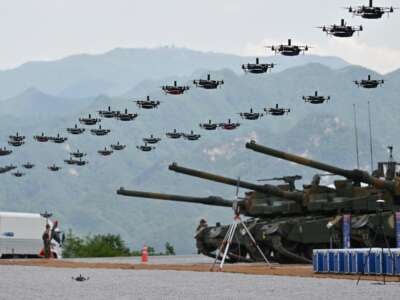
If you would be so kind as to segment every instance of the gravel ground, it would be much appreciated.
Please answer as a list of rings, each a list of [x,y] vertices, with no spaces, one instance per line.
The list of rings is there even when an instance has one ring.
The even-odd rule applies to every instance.
[[[355,281],[347,280],[319,279],[272,276],[243,275],[239,274],[163,271],[86,269],[71,269],[13,266],[0,266],[0,299],[134,299],[291,299],[388,299],[399,299],[400,289],[400,283],[389,283],[385,286],[371,282],[362,282],[356,288]],[[91,278],[85,282],[77,282],[71,279],[72,275],[77,277],[80,273]]]
[[[212,263],[215,259],[202,255],[176,255],[172,256],[149,256],[148,264],[187,264],[208,263]],[[142,261],[140,257],[111,257],[109,258],[86,258],[68,259],[64,259],[64,260],[76,262],[101,263],[117,263],[138,264]]]

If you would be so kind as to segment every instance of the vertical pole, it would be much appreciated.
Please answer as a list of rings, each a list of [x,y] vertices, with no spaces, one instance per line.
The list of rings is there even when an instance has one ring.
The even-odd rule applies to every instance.
[[[351,216],[350,214],[347,214],[343,215],[343,229],[342,227],[343,233],[343,248],[347,249],[351,247]]]
[[[371,174],[372,174],[374,166],[373,157],[373,150],[372,133],[371,115],[370,104],[370,103],[368,100],[368,110],[369,128],[370,146],[370,154],[371,170]]]
[[[361,168],[360,167],[359,156],[359,150],[358,135],[357,120],[356,109],[356,105],[354,104],[353,103],[354,120],[355,139],[356,153],[357,165],[357,169]]]

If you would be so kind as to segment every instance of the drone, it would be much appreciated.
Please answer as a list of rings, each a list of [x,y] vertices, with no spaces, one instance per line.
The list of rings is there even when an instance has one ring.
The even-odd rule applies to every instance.
[[[150,109],[157,108],[160,104],[162,102],[158,101],[150,100],[150,97],[148,96],[147,95],[146,100],[137,100],[135,101],[138,107],[144,109]]]
[[[199,140],[201,136],[200,134],[195,134],[192,129],[192,131],[188,134],[183,133],[182,135],[184,139],[185,138],[187,140],[192,141]]]
[[[101,119],[96,118],[92,118],[91,114],[89,114],[87,118],[79,118],[79,122],[86,125],[95,125],[99,122],[101,122]]]
[[[10,173],[14,176],[17,177],[21,177],[25,175],[25,173],[23,173],[17,170],[16,172]]]
[[[136,147],[137,149],[142,151],[145,152],[149,152],[155,149],[156,148],[152,146],[148,146],[146,142],[144,145],[138,146]]]
[[[80,157],[79,160],[75,160],[75,165],[79,166],[83,166],[89,163],[88,161],[82,160]]]
[[[39,142],[48,142],[50,139],[50,137],[45,135],[42,131],[41,135],[38,135],[34,136],[34,139]]]
[[[9,166],[1,167],[0,168],[0,174],[2,174],[8,172],[17,168],[17,166],[11,165],[7,165]]]
[[[371,79],[371,75],[368,75],[368,77],[365,81],[365,79],[363,79],[360,81],[354,81],[354,82],[358,87],[362,87],[367,89],[378,88],[376,87],[381,86],[384,84],[384,80],[381,80]]]
[[[55,143],[59,143],[57,144],[64,143],[66,141],[67,141],[68,138],[64,137],[61,137],[60,134],[56,134],[58,135],[55,137],[49,137],[49,140]]]
[[[271,108],[264,108],[264,111],[268,114],[275,116],[284,116],[282,115],[287,114],[291,111],[290,110],[289,108],[280,108],[277,103],[276,106]]]
[[[32,169],[35,165],[29,162],[26,163],[22,165],[25,169]]]
[[[118,151],[122,150],[126,148],[126,145],[120,144],[119,140],[117,143],[118,144],[111,144],[110,147],[112,149]]]
[[[309,50],[310,47],[306,45],[304,46],[292,45],[292,43],[291,39],[288,39],[288,44],[286,45],[280,44],[282,45],[272,46],[266,46],[266,48],[270,48],[271,50],[275,52],[275,54],[279,53],[284,56],[297,56],[301,53],[305,54],[304,53]]]
[[[211,77],[209,73],[207,76],[207,79],[204,79],[194,80],[193,83],[197,87],[203,88],[206,89],[217,89],[219,86],[224,84],[224,82],[223,80],[217,81],[219,80],[211,80]]]
[[[176,95],[181,95],[186,91],[190,89],[190,87],[188,86],[179,86],[177,85],[177,81],[174,81],[174,85],[169,85],[163,86],[161,87],[165,94]]]
[[[100,124],[98,129],[92,129],[90,130],[92,134],[93,135],[100,136],[104,136],[111,132],[111,130],[109,129],[103,129]]]
[[[263,115],[262,113],[254,112],[252,108],[250,108],[250,112],[242,112],[238,114],[244,119],[249,120],[256,120],[262,117]]]
[[[54,164],[52,166],[48,166],[48,168],[49,170],[54,172],[58,171],[62,169],[61,167],[57,166]]]
[[[22,145],[26,143],[22,140],[9,140],[8,143],[10,145],[16,147],[22,146]]]
[[[71,157],[68,159],[64,160],[65,163],[71,165],[75,164],[75,160]]]
[[[240,123],[232,123],[230,118],[229,120],[228,118],[228,122],[220,123],[219,126],[220,127],[225,130],[232,130],[237,129],[240,125]]]
[[[85,132],[85,128],[78,128],[77,124],[75,124],[74,127],[71,128],[67,128],[67,131],[68,133],[76,135],[81,134],[84,132]]]
[[[151,137],[145,138],[142,139],[144,143],[153,144],[155,144],[161,141],[161,138],[154,137],[152,133],[150,136]]]
[[[318,95],[318,91],[315,91],[315,94],[310,96],[303,96],[302,98],[307,104],[307,102],[313,104],[321,104],[325,102],[330,100],[330,96],[322,96]]]
[[[10,135],[9,138],[11,141],[21,141],[25,140],[26,137],[24,136],[19,135],[18,131],[15,135]]]
[[[100,155],[104,156],[108,156],[112,154],[113,152],[113,150],[108,150],[105,146],[104,150],[101,150],[97,151]]]
[[[341,21],[340,25],[335,25],[337,24],[331,25],[326,25],[318,27],[319,28],[328,35],[334,36],[337,37],[352,37],[356,31],[357,32],[363,31],[363,26],[351,26],[347,25],[344,19],[341,19]]]
[[[64,162],[70,165],[74,165],[81,166],[85,165],[89,162],[81,159],[83,158],[79,158],[79,160],[74,159],[71,157],[68,159],[64,160]]]
[[[90,279],[89,277],[83,277],[81,274],[77,277],[72,277],[72,280],[74,280],[78,282],[82,282],[86,281]]]
[[[174,129],[173,132],[167,132],[166,135],[168,138],[174,139],[178,139],[182,137],[182,133],[176,131],[178,130]]]
[[[118,111],[112,111],[110,106],[109,105],[107,110],[99,110],[98,113],[101,117],[108,118],[113,118],[117,116],[120,112]]]
[[[6,149],[6,147],[2,147],[4,148],[0,148],[0,156],[5,156],[10,154],[14,151]]]
[[[199,124],[199,127],[204,129],[207,130],[216,130],[218,128],[218,124],[216,123],[212,123],[211,119],[210,121],[209,119],[208,123],[203,123]]]
[[[245,65],[243,63],[242,68],[246,74],[247,73],[258,74],[265,73],[275,67],[275,64],[261,64],[259,63],[259,59],[257,56],[256,61],[256,63],[254,64],[249,63]]]
[[[119,113],[116,117],[118,120],[123,121],[133,121],[138,115],[139,114],[133,113],[128,113],[128,110],[126,109],[125,108],[124,113]]]
[[[361,16],[362,18],[369,19],[381,19],[384,14],[388,14],[393,13],[396,8],[392,7],[378,7],[373,5],[373,0],[369,0],[369,5],[367,6],[361,5],[363,6],[351,7],[346,7],[350,13],[351,13],[356,16]]]
[[[70,155],[76,158],[81,158],[87,155],[86,153],[83,153],[78,150],[75,152],[71,152]]]

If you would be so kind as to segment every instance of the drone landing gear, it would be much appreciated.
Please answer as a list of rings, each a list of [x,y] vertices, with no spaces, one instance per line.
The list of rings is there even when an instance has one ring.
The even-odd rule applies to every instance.
[[[220,246],[217,250],[216,254],[215,259],[209,271],[213,271],[222,253],[221,260],[219,264],[218,271],[222,271],[225,262],[229,252],[229,249],[231,245],[237,229],[240,224],[249,238],[260,254],[264,261],[268,267],[272,268],[272,266],[264,254],[246,225],[242,220],[239,215],[235,215],[234,222],[230,225],[226,234]]]

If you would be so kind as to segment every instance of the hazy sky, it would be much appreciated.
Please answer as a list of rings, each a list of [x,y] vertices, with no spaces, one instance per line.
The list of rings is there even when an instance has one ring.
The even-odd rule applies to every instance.
[[[30,60],[51,60],[78,53],[101,53],[117,47],[152,47],[164,45],[175,45],[199,50],[223,52],[245,55],[265,54],[264,45],[271,43],[281,43],[291,37],[295,42],[306,43],[314,47],[311,52],[317,54],[339,56],[352,63],[366,66],[381,72],[386,72],[400,68],[400,9],[391,15],[380,20],[364,20],[358,17],[353,17],[342,7],[350,5],[367,4],[368,0],[354,0],[350,1],[334,0],[291,0],[168,0],[1,0],[0,5],[0,35],[1,39],[0,62],[0,69],[12,68]],[[339,23],[341,18],[345,18],[349,24],[364,25],[364,32],[349,40],[330,38],[314,27],[325,24]],[[376,5],[400,7],[400,1],[376,0]]]

